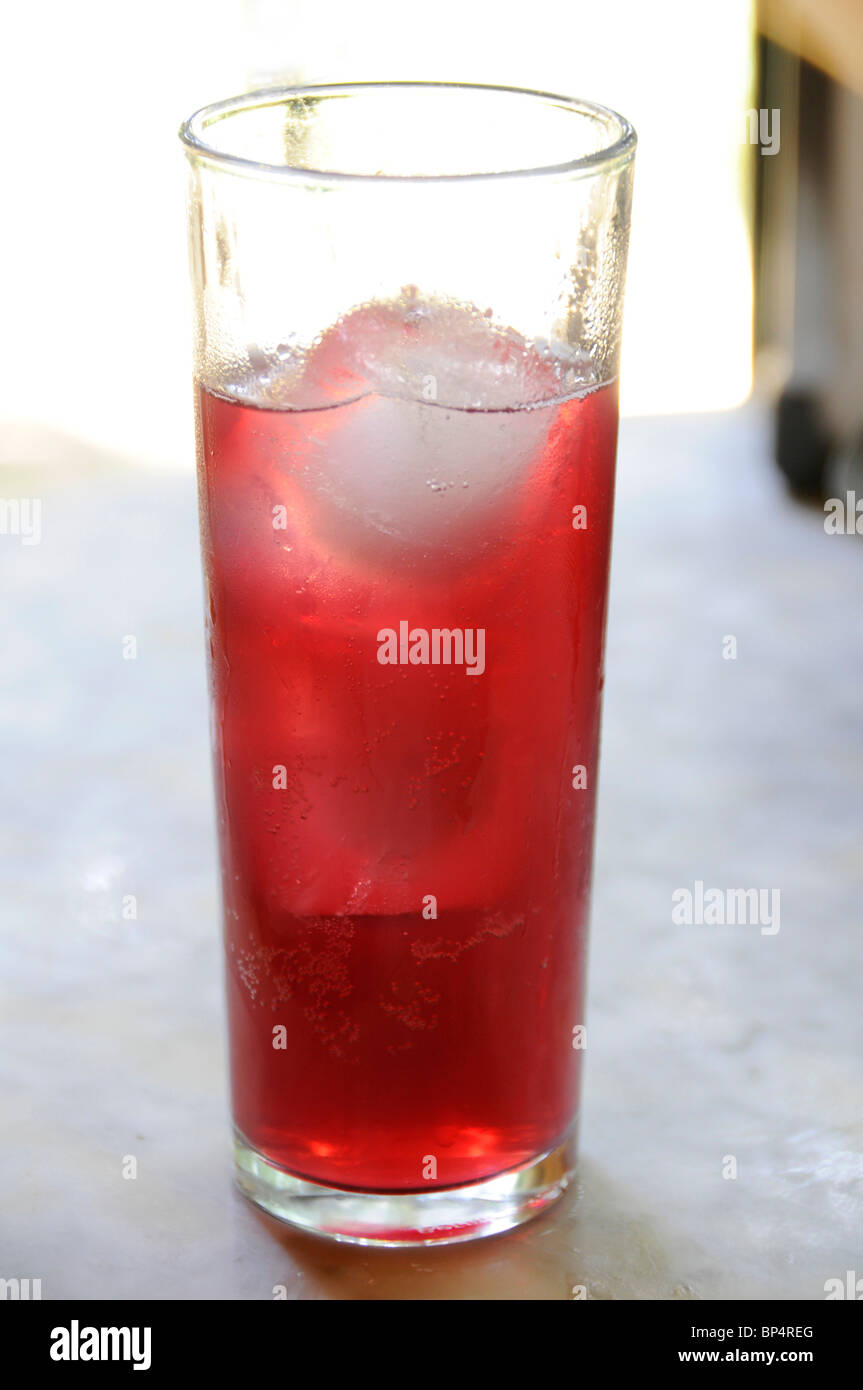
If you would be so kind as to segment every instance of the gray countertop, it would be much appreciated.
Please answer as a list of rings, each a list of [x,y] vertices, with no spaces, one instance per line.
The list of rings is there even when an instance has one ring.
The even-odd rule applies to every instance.
[[[771,465],[764,415],[751,405],[733,414],[628,421],[622,426],[589,989],[587,1074],[578,1183],[555,1210],[523,1230],[474,1245],[410,1253],[345,1248],[296,1235],[248,1206],[231,1186],[217,905],[194,479],[99,456],[61,437],[43,439],[25,468],[6,446],[1,494],[43,499],[43,539],[38,546],[0,535],[6,629],[0,698],[6,829],[2,852],[0,1096],[6,1138],[0,1151],[0,1277],[41,1278],[43,1297],[272,1298],[279,1285],[299,1299],[569,1299],[582,1287],[592,1299],[823,1298],[825,1281],[863,1270],[863,1011],[860,1006],[861,788],[863,781],[863,643],[859,615],[863,541],[825,534],[822,512],[789,501]],[[708,887],[780,889],[781,928],[674,924],[671,894],[700,880]],[[737,659],[722,656],[726,637],[737,638]],[[125,1157],[137,1159],[137,1178],[123,1177]],[[122,655],[126,636],[138,642],[134,661]]]

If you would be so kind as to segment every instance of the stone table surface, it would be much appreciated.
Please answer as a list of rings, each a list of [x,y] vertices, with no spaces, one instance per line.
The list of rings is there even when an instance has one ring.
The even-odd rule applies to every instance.
[[[0,1277],[41,1278],[43,1297],[270,1299],[280,1284],[292,1299],[571,1299],[581,1285],[591,1299],[823,1299],[825,1281],[863,1268],[863,1117],[860,905],[863,900],[863,642],[859,614],[863,543],[855,536],[825,534],[823,513],[788,499],[770,459],[766,417],[754,404],[730,414],[627,421],[622,425],[589,989],[587,1069],[578,1182],[554,1210],[521,1231],[468,1246],[394,1253],[343,1247],[294,1234],[246,1204],[230,1183],[217,893],[193,476],[139,467],[59,437],[42,439],[25,465],[8,439],[3,446],[2,496],[43,500],[42,543],[0,535],[5,630],[0,701],[4,774],[0,1034]],[[781,890],[780,928],[675,924],[671,894],[695,884]],[[123,1179],[125,1155],[137,1158],[137,1179]],[[137,658],[123,659],[125,637],[136,637]],[[128,894],[137,900],[136,920],[122,917]],[[728,636],[737,638],[736,660],[722,654]]]

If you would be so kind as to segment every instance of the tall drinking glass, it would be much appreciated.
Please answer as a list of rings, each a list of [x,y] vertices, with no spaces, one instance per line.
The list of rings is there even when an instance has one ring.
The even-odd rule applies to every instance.
[[[584,980],[617,417],[617,370],[635,133],[620,115],[583,101],[503,88],[389,82],[256,92],[200,110],[181,129],[188,163],[202,545],[206,584],[237,1169],[240,1188],[265,1210],[293,1224],[345,1240],[384,1245],[450,1242],[503,1231],[545,1208],[572,1176],[583,1036]]]

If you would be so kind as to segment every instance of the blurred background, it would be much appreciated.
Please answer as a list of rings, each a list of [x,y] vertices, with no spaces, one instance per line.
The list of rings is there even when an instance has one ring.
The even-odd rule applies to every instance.
[[[0,67],[5,138],[0,406],[0,498],[40,501],[41,543],[27,545],[6,505],[0,547],[7,624],[0,701],[7,797],[0,891],[6,988],[0,1074],[14,1145],[6,1155],[0,1275],[44,1277],[45,1296],[266,1297],[282,1282],[292,1297],[570,1298],[576,1285],[598,1298],[823,1297],[823,1283],[853,1267],[863,1188],[859,1011],[863,648],[856,605],[863,562],[854,527],[863,422],[863,9],[857,0],[621,0],[614,5],[538,0],[525,11],[448,0],[416,12],[389,0],[321,5],[310,0],[154,0],[145,8],[51,0],[9,13]],[[195,506],[183,161],[175,131],[193,108],[256,85],[419,78],[509,84],[592,98],[624,112],[639,133],[623,356],[621,441],[590,994],[591,1023],[581,1188],[549,1221],[481,1250],[423,1256],[326,1255],[241,1205],[229,1192],[218,932]],[[694,881],[782,888],[782,930],[774,939],[671,925],[670,893]],[[837,496],[846,504],[841,535],[826,530],[823,502]],[[141,1154],[140,1181],[119,1182],[120,1155]],[[722,1159],[739,1158],[739,1180],[722,1181]]]
[[[314,0],[155,0],[137,20],[98,0],[71,7],[49,1],[45,7],[17,7],[0,64],[6,119],[6,181],[16,189],[16,216],[6,218],[0,418],[24,455],[56,430],[151,462],[189,467],[191,437],[182,164],[175,131],[183,114],[226,94],[268,84],[406,78],[512,84],[597,98],[627,114],[639,132],[638,194],[631,243],[623,379],[623,412],[641,415],[731,408],[748,397],[755,379],[775,396],[785,392],[781,415],[783,464],[803,489],[813,488],[830,446],[853,435],[861,423],[857,387],[863,365],[859,162],[863,81],[863,15],[854,0],[727,0],[722,4],[626,0],[614,7],[541,0],[518,25],[489,5],[440,0],[427,19],[406,18],[396,0],[375,0],[361,20],[346,3],[328,7],[326,22]],[[159,409],[142,409],[142,387]]]

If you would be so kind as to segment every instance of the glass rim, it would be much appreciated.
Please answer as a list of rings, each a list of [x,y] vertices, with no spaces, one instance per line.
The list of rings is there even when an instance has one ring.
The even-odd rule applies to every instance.
[[[343,184],[416,185],[463,184],[504,180],[561,176],[578,177],[612,170],[632,160],[638,140],[631,122],[613,109],[593,101],[527,88],[490,84],[411,81],[378,81],[350,83],[289,85],[260,88],[200,107],[182,124],[178,133],[188,158],[233,172],[249,174],[268,179]],[[243,111],[282,104],[300,96],[343,95],[386,90],[442,91],[505,94],[540,101],[609,126],[613,135],[608,144],[595,151],[561,163],[491,171],[442,174],[384,174],[308,168],[299,165],[271,163],[233,154],[207,141],[207,130],[225,118]]]

